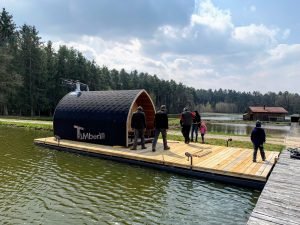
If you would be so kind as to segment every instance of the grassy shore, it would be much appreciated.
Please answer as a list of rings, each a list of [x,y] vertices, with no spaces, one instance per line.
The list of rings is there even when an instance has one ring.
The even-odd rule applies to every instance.
[[[30,121],[31,120],[46,121],[52,121],[53,119],[53,117],[39,117],[37,116],[33,117],[17,116],[0,116],[0,119],[9,119],[22,120],[26,120]]]
[[[52,124],[42,124],[34,123],[18,122],[1,121],[0,122],[0,126],[13,127],[27,128],[40,130],[44,130],[53,131],[53,127]]]
[[[51,124],[43,124],[36,121],[33,123],[27,118],[28,122],[24,122],[25,118],[19,118],[3,117],[1,118],[13,119],[18,120],[16,119],[20,119],[24,120],[22,122],[12,121],[0,121],[0,126],[13,127],[18,127],[30,129],[53,131],[53,125]],[[249,141],[239,141],[235,140],[231,142],[229,142],[229,146],[233,147],[248,148],[252,148],[252,143]],[[226,140],[215,138],[206,138],[206,144],[224,146],[228,145],[227,144]],[[265,150],[272,151],[279,151],[283,150],[285,146],[284,145],[274,144],[269,144],[267,143],[263,146],[265,146]],[[179,135],[174,135],[168,134],[168,140],[183,141],[185,141],[184,140],[183,136]],[[172,128],[172,123],[176,123],[172,119],[170,122],[170,128]]]

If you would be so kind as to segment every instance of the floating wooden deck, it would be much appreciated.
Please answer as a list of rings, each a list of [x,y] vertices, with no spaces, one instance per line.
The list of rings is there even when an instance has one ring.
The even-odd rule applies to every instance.
[[[268,180],[248,221],[247,225],[258,225],[262,224],[267,225],[275,225],[279,224],[290,225],[300,225],[300,160],[296,159],[290,158],[290,152],[284,150],[281,154],[278,162],[274,168]],[[298,137],[291,136],[287,137],[285,143],[288,148],[300,148],[300,137],[299,139],[300,130],[298,126]],[[290,134],[295,133],[295,129],[291,127],[292,131]]]
[[[173,141],[167,142],[171,149],[167,151],[163,150],[163,145],[159,139],[156,152],[152,152],[150,143],[147,145],[148,149],[134,151],[124,147],[116,146],[108,146],[65,140],[56,141],[54,137],[34,139],[35,143],[40,145],[87,154],[138,164],[169,170],[177,172],[219,181],[223,181],[239,185],[262,189],[267,180],[275,161],[279,154],[278,152],[266,151],[266,162],[261,162],[259,154],[257,163],[252,163],[252,156],[253,150],[249,149],[229,147],[208,145],[197,143],[184,144],[183,142]],[[187,152],[192,155],[192,165],[185,154]]]

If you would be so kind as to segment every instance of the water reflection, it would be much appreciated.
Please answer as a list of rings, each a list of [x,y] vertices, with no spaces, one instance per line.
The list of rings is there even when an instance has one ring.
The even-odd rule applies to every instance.
[[[130,224],[245,224],[256,202],[260,192],[222,184],[195,179],[161,171],[117,162],[52,150],[32,145],[34,137],[43,137],[53,135],[48,132],[26,130],[0,127],[0,155],[1,159],[0,168],[0,220],[2,224]]]
[[[205,120],[218,120],[222,121],[237,120],[241,120],[243,119],[242,114],[234,114],[212,113],[202,113],[201,116],[202,119]]]
[[[214,132],[230,134],[235,135],[250,135],[252,130],[255,126],[255,124],[247,124],[223,123],[207,123],[208,131],[210,132]],[[284,137],[288,134],[290,130],[290,126],[280,126],[264,124],[262,126],[265,130],[267,134],[276,137]]]
[[[201,116],[202,120],[208,121],[207,122],[208,132],[212,132],[229,134],[236,135],[250,135],[252,130],[253,129],[255,125],[255,121],[252,123],[243,122],[242,118],[242,114],[233,114],[211,113],[202,113]],[[278,125],[262,124],[263,127],[269,136],[270,135],[276,137],[284,137],[288,134],[290,130],[290,126],[286,125]],[[241,121],[238,123],[233,123],[235,122],[230,123],[229,121]],[[222,123],[217,121],[228,121],[228,123]]]

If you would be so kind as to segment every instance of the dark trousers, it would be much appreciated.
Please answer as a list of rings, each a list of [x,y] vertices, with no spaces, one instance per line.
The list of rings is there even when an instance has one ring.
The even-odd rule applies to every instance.
[[[202,133],[201,134],[202,143],[204,143],[204,135],[206,134]]]
[[[134,139],[133,148],[136,148],[137,146],[137,141],[140,136],[141,139],[141,144],[143,148],[145,145],[144,133],[144,129],[135,129],[134,132]]]
[[[164,148],[165,150],[168,146],[167,145],[167,134],[166,129],[155,129],[155,133],[154,138],[152,144],[152,149],[155,150],[158,138],[160,133],[162,134]]]
[[[193,135],[195,132],[195,141],[199,140],[198,139],[198,133],[199,125],[197,124],[192,124],[191,135],[191,139],[193,142]]]
[[[265,154],[263,145],[259,145],[259,146],[254,145],[253,160],[254,161],[256,161],[257,153],[258,149],[260,150],[260,154],[263,161],[265,160]]]
[[[185,143],[189,143],[190,141],[189,135],[191,127],[191,125],[183,125],[182,128],[182,133],[185,139]]]

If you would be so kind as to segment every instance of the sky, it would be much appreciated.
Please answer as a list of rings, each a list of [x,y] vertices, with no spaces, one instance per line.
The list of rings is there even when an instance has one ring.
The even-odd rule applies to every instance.
[[[83,53],[88,59],[93,60],[100,66],[106,66],[110,69],[124,69],[128,72],[135,70],[139,72],[146,72],[166,80],[173,80],[198,89],[230,89],[238,91],[260,91],[261,93],[287,91],[294,93],[300,93],[300,1],[293,0],[163,0],[14,0],[0,0],[0,8],[5,8],[12,15],[17,27],[26,24],[35,26],[44,42],[51,40],[56,50],[62,45],[74,48]]]

